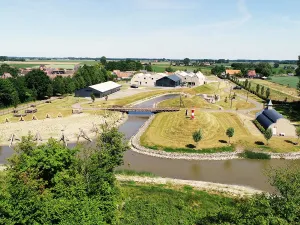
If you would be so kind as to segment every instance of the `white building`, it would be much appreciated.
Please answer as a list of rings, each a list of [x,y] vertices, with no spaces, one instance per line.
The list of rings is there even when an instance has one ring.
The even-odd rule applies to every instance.
[[[182,82],[182,83],[186,83],[187,85],[196,86],[200,86],[206,83],[206,77],[200,72],[195,73],[191,72],[180,71],[176,71],[174,74],[180,77]]]
[[[163,77],[167,76],[167,74],[163,73],[138,73],[134,75],[131,80],[131,84],[135,84],[139,86],[152,86],[154,87],[157,80],[162,78]]]

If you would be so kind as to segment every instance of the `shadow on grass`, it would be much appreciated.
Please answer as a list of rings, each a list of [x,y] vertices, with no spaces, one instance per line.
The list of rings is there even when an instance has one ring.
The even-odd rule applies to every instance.
[[[261,146],[265,145],[264,142],[260,141],[256,141],[255,144]]]
[[[191,148],[196,148],[196,146],[192,144],[188,144],[184,147]]]
[[[296,145],[298,144],[290,140],[283,140],[286,142],[290,144]]]
[[[229,142],[225,141],[227,140],[219,140],[220,143],[224,143],[224,144]]]

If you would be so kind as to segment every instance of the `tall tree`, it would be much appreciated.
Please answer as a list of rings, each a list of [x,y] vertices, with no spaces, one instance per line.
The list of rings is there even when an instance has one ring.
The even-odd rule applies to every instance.
[[[263,85],[261,88],[261,95],[264,96],[265,91],[265,87]]]
[[[26,86],[30,89],[35,89],[37,93],[37,98],[40,99],[44,99],[44,98],[47,94],[47,89],[49,84],[51,84],[51,80],[50,79],[43,71],[35,69],[35,70],[30,71],[29,73],[25,75],[25,80]]]
[[[231,127],[227,129],[226,132],[227,137],[228,135],[229,140],[229,144],[230,144],[230,140],[232,136],[233,138],[234,134],[235,131],[233,127]]]
[[[300,56],[298,56],[297,66],[296,73],[297,76],[300,76]]]
[[[274,68],[278,68],[280,65],[280,64],[276,62],[275,64],[274,62]]]
[[[190,59],[188,58],[184,58],[183,62],[185,66],[189,66],[190,63]]]
[[[12,83],[9,79],[1,79],[0,77],[0,107],[4,107],[12,105],[15,105],[19,103],[19,99],[18,94]]]
[[[256,93],[259,94],[260,89],[260,85],[258,83],[256,86]]]
[[[106,57],[104,56],[103,55],[100,59],[101,64],[104,66],[106,65],[107,61]]]
[[[149,64],[145,65],[145,70],[146,70],[150,72],[154,71],[153,70],[152,66],[150,65],[152,64]]]
[[[266,98],[269,99],[270,95],[270,88],[267,88],[266,93]]]
[[[53,89],[52,84],[48,84],[46,95],[46,96],[51,97],[53,96]]]
[[[272,138],[273,134],[272,129],[271,128],[267,128],[269,129],[265,130],[264,135],[265,140],[266,138],[267,144],[268,145],[269,144],[269,140]]]

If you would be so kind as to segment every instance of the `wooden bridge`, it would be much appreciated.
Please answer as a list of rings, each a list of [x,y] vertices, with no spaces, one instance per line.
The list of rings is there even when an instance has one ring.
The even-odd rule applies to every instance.
[[[162,108],[147,108],[129,107],[108,107],[110,108],[106,108],[106,110],[112,111],[127,112],[125,113],[132,112],[149,112],[153,113],[166,112],[173,112],[181,110],[179,109],[181,108],[176,108],[172,107],[166,108],[160,107]]]

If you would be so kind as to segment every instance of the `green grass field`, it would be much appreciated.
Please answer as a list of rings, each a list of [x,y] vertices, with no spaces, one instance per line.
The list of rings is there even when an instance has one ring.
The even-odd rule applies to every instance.
[[[299,81],[299,77],[291,76],[282,76],[282,77],[273,76],[272,78],[271,76],[271,81],[275,83],[282,84],[280,85],[288,86],[294,88],[296,88],[297,84]]]
[[[270,141],[269,146],[259,144],[265,142],[263,135],[253,135],[243,124],[242,120],[234,113],[230,113],[218,112],[212,113],[196,110],[194,120],[185,117],[185,111],[181,110],[180,112],[166,113],[158,113],[155,118],[141,138],[141,144],[148,147],[152,147],[155,149],[175,148],[180,149],[192,145],[196,146],[195,151],[201,151],[201,149],[221,148],[228,146],[228,138],[226,135],[227,128],[232,127],[235,129],[235,134],[231,141],[237,147],[253,149],[265,151],[282,152],[300,151],[300,146],[296,146],[289,142],[296,142],[296,138],[287,138],[273,137]],[[195,143],[192,137],[192,133],[198,129],[202,129],[203,138],[199,143]]]

